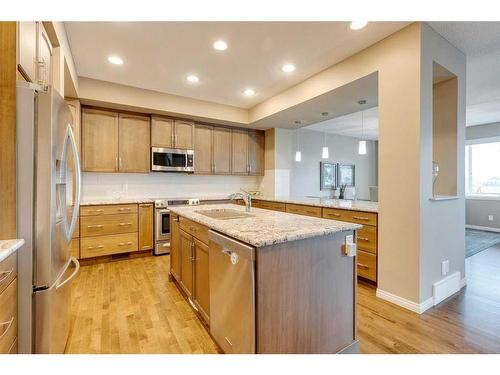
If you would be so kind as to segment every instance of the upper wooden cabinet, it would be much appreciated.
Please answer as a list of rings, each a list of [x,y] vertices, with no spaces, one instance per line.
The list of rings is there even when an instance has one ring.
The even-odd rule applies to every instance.
[[[118,114],[114,112],[84,108],[82,111],[82,165],[83,171],[96,172],[118,172]]]
[[[36,82],[37,56],[37,41],[38,37],[37,26],[38,28],[37,22],[33,21],[27,22],[18,22],[18,69],[27,80],[32,82]]]
[[[174,148],[183,149],[193,149],[194,139],[194,122],[190,121],[182,120],[174,120]]]
[[[119,150],[118,163],[120,172],[137,172],[148,173],[150,169],[150,121],[149,117],[124,114],[119,114],[119,127],[118,150]]]
[[[173,136],[174,120],[166,118],[159,117],[153,116],[151,120],[151,143],[152,147],[173,148]]]
[[[154,244],[153,235],[153,210],[154,212],[153,204],[139,204],[139,218],[138,216],[139,224],[139,250],[148,250],[153,249]]]
[[[248,161],[248,131],[240,129],[233,129],[231,132],[231,148],[232,152],[231,157],[231,171],[233,175],[248,175],[249,170]]]
[[[209,174],[213,173],[213,127],[211,126],[195,124],[194,149],[195,152],[194,157],[194,169],[196,174]]]
[[[195,130],[194,122],[185,120],[176,120],[155,116],[152,118],[151,135],[151,143],[153,147],[185,149],[193,149],[194,145],[194,128]]]
[[[248,153],[249,175],[264,175],[265,166],[264,165],[265,136],[264,132],[260,131],[254,131],[250,130],[248,133]]]
[[[231,130],[224,128],[215,127],[213,130],[213,166],[214,174],[231,174]]]
[[[73,121],[72,128],[79,153],[81,157],[81,106],[79,100],[75,99],[66,99],[66,102],[68,105],[73,117]]]

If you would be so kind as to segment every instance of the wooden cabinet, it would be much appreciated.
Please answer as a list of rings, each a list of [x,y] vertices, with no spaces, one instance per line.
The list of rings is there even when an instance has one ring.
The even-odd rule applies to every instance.
[[[203,225],[190,220],[183,217],[179,217],[179,226],[182,230],[203,242],[207,244],[209,243],[208,236],[208,228]]]
[[[194,136],[194,122],[185,120],[174,120],[174,148],[183,149],[193,149],[194,141],[193,142]]]
[[[377,255],[369,253],[359,249],[357,256],[357,271],[359,276],[372,281],[375,282],[377,281]]]
[[[213,150],[212,146],[213,142],[213,128],[212,126],[196,124],[194,132],[194,169],[196,174],[209,174],[213,173]]]
[[[18,325],[17,313],[17,253],[14,253],[0,263],[0,276],[0,354],[12,354],[17,353],[17,346],[15,346],[17,339],[17,323]]]
[[[136,204],[112,204],[110,205],[98,205],[82,206],[80,210],[80,216],[90,216],[107,215],[129,213],[138,213],[138,208]]]
[[[180,243],[180,239],[179,218],[177,214],[171,213],[170,216],[170,229],[171,233],[170,248],[170,273],[176,280],[180,281],[181,273]]]
[[[248,156],[248,133],[246,130],[236,129],[231,130],[231,173],[234,175],[248,175],[249,171]]]
[[[75,99],[66,99],[66,102],[68,105],[73,117],[73,121],[72,128],[79,153],[80,158],[81,156],[81,108],[79,100]]]
[[[321,207],[319,207],[304,205],[286,203],[286,212],[296,214],[315,217],[321,217],[322,215],[322,211]]]
[[[249,175],[264,175],[265,167],[264,162],[265,140],[265,136],[264,132],[260,131],[254,131],[250,130],[248,133],[248,155]]]
[[[152,147],[173,148],[173,136],[174,120],[167,118],[153,116],[151,120],[151,143]]]
[[[139,204],[139,250],[148,250],[153,249],[154,245],[153,232],[153,215],[154,211],[153,204]]]
[[[70,246],[71,256],[75,257],[76,259],[80,259],[80,239],[78,238],[73,238],[70,243]]]
[[[209,279],[209,246],[200,241],[195,238],[194,241],[194,299],[193,301],[206,322],[209,322],[210,306]]]
[[[119,130],[118,143],[119,157],[118,155],[119,172],[133,172],[148,173],[150,169],[150,122],[149,117],[124,114],[120,114],[118,126]]]
[[[82,111],[82,167],[83,171],[94,172],[116,172],[118,169],[117,157],[118,153],[118,114],[114,112],[84,108]]]
[[[37,22],[33,21],[29,21],[25,22],[18,22],[18,69],[27,81],[36,82],[36,72],[37,66],[36,62],[37,58],[36,55],[38,34],[37,29]]]
[[[192,298],[193,290],[193,250],[194,244],[192,236],[187,233],[181,229],[180,231],[179,242],[180,257],[181,263],[181,274],[179,282],[184,291],[190,299]]]
[[[286,207],[285,203],[261,200],[254,199],[253,201],[252,199],[252,205],[253,207],[265,209],[279,211],[284,212],[286,211]]]
[[[214,167],[213,165],[214,174],[219,174],[226,175],[231,174],[231,130],[224,128],[215,127],[213,130],[213,157]]]

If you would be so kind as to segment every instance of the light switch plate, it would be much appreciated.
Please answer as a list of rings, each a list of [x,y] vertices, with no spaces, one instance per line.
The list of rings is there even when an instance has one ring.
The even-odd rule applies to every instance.
[[[442,261],[442,276],[446,276],[449,272],[449,260],[444,260],[446,261]]]
[[[494,220],[494,216],[492,215],[488,215],[488,221],[493,221]]]

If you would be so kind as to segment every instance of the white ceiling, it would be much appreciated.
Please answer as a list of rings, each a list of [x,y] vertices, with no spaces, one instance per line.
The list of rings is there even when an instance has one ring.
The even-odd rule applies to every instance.
[[[364,29],[356,31],[350,30],[348,22],[66,22],[65,25],[78,74],[81,76],[245,108],[249,108],[268,98],[273,96],[380,40],[405,26],[409,22],[370,22]],[[212,43],[223,38],[229,45],[228,50],[222,52],[212,49]],[[107,61],[108,55],[118,55],[126,62],[121,66],[110,65]],[[281,72],[281,66],[289,61],[296,65],[296,71],[289,74]],[[188,84],[185,78],[191,72],[201,77],[198,84]],[[256,95],[250,98],[244,96],[243,91],[248,87],[255,89]]]
[[[494,122],[500,122],[500,22],[430,22],[429,25],[467,55],[467,103],[466,122],[468,126]]]

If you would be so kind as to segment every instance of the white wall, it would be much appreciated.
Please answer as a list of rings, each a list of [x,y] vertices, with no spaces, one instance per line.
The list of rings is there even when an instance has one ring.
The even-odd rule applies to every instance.
[[[116,193],[122,197],[161,198],[191,197],[196,198],[224,197],[242,188],[250,190],[257,190],[263,177],[247,176],[209,176],[157,172],[146,174],[129,174],[83,173],[83,199],[104,198],[112,198]]]
[[[290,190],[292,196],[302,197],[310,195],[317,196],[332,196],[332,191],[320,191],[320,162],[323,161],[335,162],[347,164],[355,164],[355,175],[356,195],[358,199],[370,200],[369,187],[377,185],[377,150],[375,146],[376,142],[372,141],[367,141],[367,155],[358,155],[358,143],[360,139],[354,137],[350,137],[333,134],[327,134],[325,139],[323,132],[301,129],[294,132],[293,138],[292,155],[288,156],[291,161],[291,167]],[[329,159],[322,159],[321,155],[324,144],[329,147]],[[302,154],[302,162],[297,162],[293,161],[296,150],[300,150]],[[350,196],[346,194],[346,199]]]

